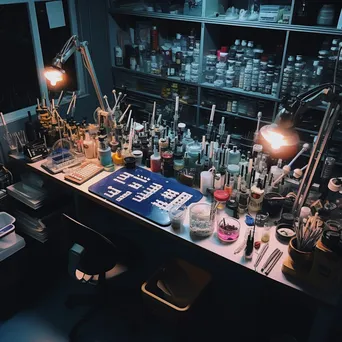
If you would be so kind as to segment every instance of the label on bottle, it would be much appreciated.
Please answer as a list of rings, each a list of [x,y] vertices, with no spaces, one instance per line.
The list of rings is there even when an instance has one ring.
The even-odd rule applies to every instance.
[[[121,47],[117,46],[115,48],[115,62],[116,66],[122,66],[123,64],[123,53]]]

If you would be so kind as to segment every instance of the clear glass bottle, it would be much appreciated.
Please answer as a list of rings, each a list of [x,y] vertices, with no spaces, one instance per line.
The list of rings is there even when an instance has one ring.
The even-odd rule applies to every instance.
[[[251,85],[251,89],[253,92],[257,92],[258,88],[259,77],[260,71],[260,60],[258,59],[254,59],[253,62],[252,79]]]
[[[185,78],[186,64],[184,63],[181,64],[180,75],[180,79],[183,81],[185,81]]]
[[[245,185],[244,185],[240,187],[242,188],[241,189],[238,193],[238,213],[242,215],[246,213],[248,206],[248,202],[249,194],[247,189]]]
[[[233,66],[230,66],[227,71],[226,76],[226,87],[231,88],[234,86],[235,75],[235,71]]]
[[[195,167],[195,164],[197,160],[198,154],[199,153],[201,153],[202,149],[202,144],[199,142],[195,140],[194,142],[187,145],[187,150],[188,156],[190,159],[190,166],[191,168]]]
[[[180,33],[176,33],[176,36],[174,40],[173,41],[173,47],[177,49],[177,51],[181,51],[181,43],[182,35]]]
[[[214,84],[217,87],[224,87],[225,85],[226,75],[227,67],[226,56],[224,55],[220,55],[220,60],[216,65],[216,78]]]
[[[301,65],[300,63],[296,63],[295,66],[294,76],[293,80],[290,94],[292,98],[295,98],[300,92],[301,87],[302,83],[302,72]]]
[[[189,128],[187,131],[187,132],[184,137],[182,143],[183,141],[183,150],[184,152],[188,149],[187,148],[188,145],[193,143],[194,141],[191,137],[191,132]]]
[[[245,45],[246,42],[245,42],[243,47],[242,43],[237,47],[236,58],[237,61],[242,61],[240,62],[244,61],[244,57],[245,49],[246,46]]]
[[[253,63],[251,59],[250,59],[248,60],[247,61],[247,65],[245,70],[244,81],[244,90],[247,91],[251,91],[252,89],[252,79],[253,67]]]
[[[240,70],[239,79],[239,87],[240,89],[244,89],[245,72],[246,67],[245,62],[242,62]]]
[[[187,56],[189,57],[186,57],[185,70],[185,81],[190,82],[191,80],[191,57]]]
[[[271,94],[272,90],[273,81],[274,77],[274,73],[268,73],[266,74],[265,89],[265,94]]]
[[[191,63],[191,82],[194,83],[198,83],[199,81],[199,65],[200,64],[192,62],[194,63]]]
[[[188,40],[186,35],[182,35],[180,42],[181,50],[184,54],[185,53],[188,51]]]
[[[313,69],[311,81],[310,88],[313,88],[321,84],[322,79],[322,75],[323,67],[319,65],[319,60],[315,60],[313,63]]]
[[[288,58],[288,62],[286,67],[284,70],[282,85],[281,90],[281,95],[283,96],[288,94],[291,92],[291,88],[294,76],[294,69],[295,59],[293,56],[289,56]]]
[[[202,14],[202,0],[193,0],[195,1],[191,1],[190,12],[189,10],[189,15],[196,16],[201,16]]]
[[[215,50],[210,50],[210,52],[206,57],[205,79],[206,82],[210,83],[214,83],[216,74],[216,70],[217,58],[215,51],[216,52]]]
[[[238,88],[239,86],[241,65],[242,65],[242,61],[236,61],[235,68],[234,86],[234,87]]]
[[[274,78],[273,78],[271,94],[272,96],[277,97],[278,93],[278,89],[280,78],[280,67],[276,67],[274,74]]]
[[[156,52],[157,51],[152,51],[151,58],[151,73],[157,75],[161,74],[160,73],[160,69],[159,67],[158,58]]]
[[[241,44],[240,40],[238,39],[236,39],[234,44],[230,47],[228,55],[229,60],[230,59],[235,60],[236,58],[237,51],[238,49]]]
[[[259,75],[258,86],[258,92],[263,94],[264,92],[265,94],[265,90],[266,82],[267,72],[265,71],[260,71]]]
[[[238,165],[240,161],[241,157],[241,154],[239,150],[237,150],[237,146],[235,146],[234,145],[233,150],[232,149],[229,153],[229,164],[231,164]]]
[[[247,50],[247,42],[246,40],[242,40],[241,46],[242,48],[243,56],[245,57]]]
[[[184,169],[184,162],[183,155],[180,153],[175,153],[174,156],[174,168],[175,174],[180,171]]]
[[[184,3],[183,11],[183,15],[190,15],[190,0],[185,0]]]
[[[248,44],[248,46],[246,50],[245,57],[244,57],[246,61],[250,61],[249,60],[253,61],[254,57],[254,43],[253,41],[249,41]]]
[[[238,165],[239,165],[241,171],[242,166],[247,167],[248,165],[248,161],[246,160],[246,156],[243,154],[242,153],[240,161]]]
[[[302,74],[302,79],[301,88],[300,92],[303,93],[309,90],[311,81],[312,74],[310,69],[308,68],[310,67],[307,67],[303,69]]]

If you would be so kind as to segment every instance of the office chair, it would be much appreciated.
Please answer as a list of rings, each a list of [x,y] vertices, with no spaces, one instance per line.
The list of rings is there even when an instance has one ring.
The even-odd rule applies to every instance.
[[[121,253],[114,243],[104,236],[92,229],[75,220],[64,213],[62,218],[70,235],[73,245],[69,252],[68,272],[76,280],[86,284],[96,285],[97,293],[92,295],[78,294],[69,296],[67,300],[66,305],[71,308],[81,305],[89,305],[92,307],[85,316],[73,327],[69,335],[71,341],[77,337],[79,328],[87,321],[88,321],[97,310],[103,307],[108,303],[113,291],[109,292],[107,284],[109,280],[120,276],[128,270],[127,266],[123,263]]]

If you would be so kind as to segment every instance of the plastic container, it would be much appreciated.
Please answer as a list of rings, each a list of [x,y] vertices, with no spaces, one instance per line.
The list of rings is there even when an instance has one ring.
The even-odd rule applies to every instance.
[[[169,211],[169,215],[171,222],[171,226],[175,229],[180,229],[184,220],[186,214],[187,208],[185,205],[180,206],[182,207],[176,206],[172,207]]]
[[[202,171],[200,175],[200,192],[205,196],[207,195],[207,191],[208,189],[213,187],[213,173],[208,171]]]
[[[0,229],[1,229],[9,225],[14,223],[17,220],[14,217],[5,212],[0,212]]]
[[[22,237],[18,235],[13,231],[0,239],[0,261],[1,261],[9,257],[25,246],[25,241]],[[5,212],[0,212],[0,229],[13,224],[16,220],[14,217]]]

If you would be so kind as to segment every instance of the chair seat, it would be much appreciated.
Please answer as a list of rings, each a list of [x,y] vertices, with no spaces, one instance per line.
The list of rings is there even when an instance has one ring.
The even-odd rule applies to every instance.
[[[92,284],[93,285],[97,285],[99,277],[99,274],[91,275],[85,273],[77,269],[75,271],[75,275],[78,280],[83,282]],[[118,263],[110,270],[105,273],[105,279],[108,280],[112,279],[128,271],[128,267],[123,264]]]

